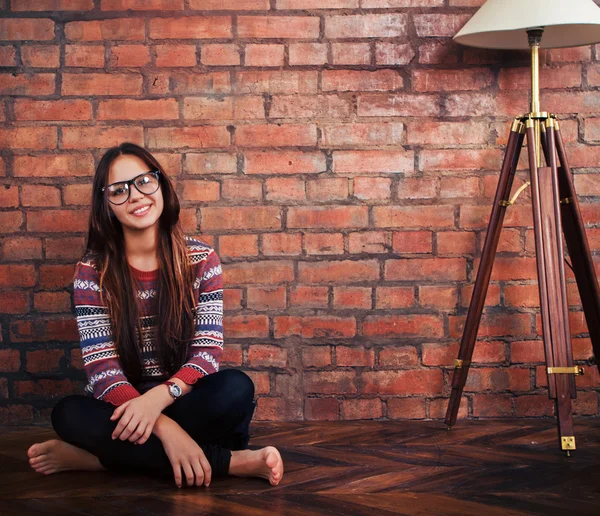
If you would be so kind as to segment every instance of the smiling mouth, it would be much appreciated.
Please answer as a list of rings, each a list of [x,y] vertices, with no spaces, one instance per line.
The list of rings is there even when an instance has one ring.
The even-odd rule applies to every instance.
[[[146,214],[149,210],[151,208],[152,207],[149,205],[144,206],[137,209],[130,213],[135,216],[142,216]]]

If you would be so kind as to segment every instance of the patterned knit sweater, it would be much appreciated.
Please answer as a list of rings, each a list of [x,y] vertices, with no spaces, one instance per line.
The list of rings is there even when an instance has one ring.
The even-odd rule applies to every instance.
[[[120,405],[167,379],[167,374],[160,368],[155,349],[158,326],[158,271],[145,272],[130,268],[139,286],[137,297],[141,331],[142,381],[136,385],[132,385],[123,372],[117,353],[108,309],[101,299],[99,284],[99,273],[91,256],[86,256],[77,264],[74,281],[74,299],[83,360],[88,379],[86,392],[96,398]],[[189,346],[187,361],[173,376],[189,384],[195,383],[199,378],[218,371],[223,344],[222,321],[223,306],[222,271],[219,258],[213,249],[196,239],[186,238],[188,252],[195,276],[193,287],[196,302],[195,313],[195,335]]]

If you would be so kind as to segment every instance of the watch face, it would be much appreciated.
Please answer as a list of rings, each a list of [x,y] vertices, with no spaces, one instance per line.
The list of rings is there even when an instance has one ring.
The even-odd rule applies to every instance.
[[[169,386],[169,388],[171,393],[174,398],[177,398],[181,396],[182,392],[181,387],[178,385],[174,383]]]

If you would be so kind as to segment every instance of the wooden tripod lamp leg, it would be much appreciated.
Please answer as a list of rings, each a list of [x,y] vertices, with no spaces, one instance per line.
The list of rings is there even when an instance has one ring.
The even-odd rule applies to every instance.
[[[555,132],[559,161],[561,166],[558,170],[562,220],[565,240],[568,248],[584,311],[597,366],[600,370],[600,295],[596,273],[585,231],[577,197],[573,183],[571,171],[568,164],[563,142],[557,122]]]
[[[455,424],[462,394],[466,381],[484,305],[498,243],[512,185],[516,168],[524,138],[524,126],[519,120],[515,120],[512,125],[510,134],[503,162],[481,259],[467,316],[452,381],[452,389],[445,419],[445,423],[450,427]]]

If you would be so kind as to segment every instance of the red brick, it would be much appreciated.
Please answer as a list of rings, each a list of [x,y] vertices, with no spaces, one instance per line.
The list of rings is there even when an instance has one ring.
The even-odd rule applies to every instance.
[[[326,171],[326,159],[324,154],[319,152],[298,152],[294,151],[278,152],[265,151],[255,152],[245,152],[245,170],[247,174],[296,174],[317,173]]]
[[[519,341],[510,343],[511,363],[520,363],[545,362],[545,356],[543,342],[539,339],[534,341]]]
[[[320,21],[318,17],[310,16],[238,16],[238,34],[241,39],[256,38],[266,39],[269,38],[292,38],[315,39],[319,37],[319,27]]]
[[[353,254],[367,253],[372,254],[387,253],[391,250],[390,241],[390,233],[387,232],[370,230],[366,232],[357,232],[349,234],[349,252]]]
[[[94,9],[93,0],[12,0],[11,5],[11,9],[14,11],[64,11],[77,10],[84,11]]]
[[[343,234],[339,233],[318,233],[320,234],[307,233],[304,237],[304,246],[307,255],[329,255],[344,254],[344,249]]]
[[[149,36],[153,39],[201,39],[230,38],[232,34],[231,26],[232,24],[231,17],[227,16],[187,16],[179,18],[161,18],[157,17],[149,19]]]
[[[496,306],[500,304],[500,289],[499,285],[495,284],[490,284],[487,292],[485,302],[485,306]],[[473,291],[473,286],[472,285],[468,286],[461,287],[461,306],[468,307],[472,297]]]
[[[201,64],[209,66],[236,65],[240,65],[240,58],[238,46],[231,44],[208,44],[206,45],[201,45]]]
[[[249,287],[247,293],[247,307],[251,310],[284,310],[286,306],[286,291],[284,287],[270,288]]]
[[[278,94],[295,94],[302,93],[306,95],[317,93],[317,82],[318,76],[316,71],[242,71],[237,74],[237,81],[235,85],[237,94],[261,94],[266,93],[275,95]]]
[[[471,16],[471,14],[414,14],[413,19],[418,37],[453,37]]]
[[[473,396],[473,416],[478,417],[509,417],[513,415],[513,412],[511,398],[505,395],[493,394],[488,395],[477,395]]]
[[[531,314],[516,313],[508,315],[484,314],[480,326],[478,334],[479,337],[496,336],[506,336],[510,335],[519,336],[528,336],[532,334],[531,323]],[[450,337],[460,337],[463,331],[465,318],[461,316],[449,316]]]
[[[432,232],[428,231],[409,231],[407,232],[392,232],[392,247],[394,252],[401,253],[432,253]]]
[[[390,287],[378,286],[376,290],[376,309],[388,309],[405,308],[413,306],[415,298],[414,293],[414,287]]]
[[[336,365],[340,367],[350,366],[353,367],[372,367],[374,364],[374,353],[372,349],[366,349],[357,347],[337,346],[336,348]]]
[[[434,307],[443,310],[453,310],[457,308],[458,299],[457,298],[457,291],[455,287],[423,286],[419,287],[419,304],[424,307]]]
[[[369,65],[371,62],[371,46],[367,43],[362,43],[345,42],[341,43],[331,43],[332,48],[333,64],[340,65]]]
[[[339,260],[341,261],[323,262],[299,262],[298,266],[299,280],[304,283],[339,283],[346,284],[369,281],[375,281],[379,279],[379,262],[376,260]]]
[[[527,391],[531,388],[530,371],[528,368],[470,368],[469,374],[465,388],[465,392],[498,391],[502,391],[506,390],[517,391]]]
[[[30,287],[35,285],[37,280],[35,267],[32,265],[0,265],[0,287],[4,288],[19,287]]]
[[[81,73],[77,74],[63,73],[62,92],[63,95],[139,95],[142,91],[142,77],[138,74],[119,74]]]
[[[352,317],[314,316],[294,317],[296,316],[280,316],[274,318],[274,334],[275,338],[282,338],[296,335],[305,338],[350,338],[356,336],[356,320]]]
[[[109,100],[100,100],[98,110],[98,120],[174,120],[179,118],[178,104],[176,99],[139,100],[127,99],[113,99]]]
[[[29,312],[30,296],[28,292],[5,291],[0,293],[0,313],[7,314],[23,314]]]
[[[403,88],[404,84],[403,77],[393,70],[364,71],[360,70],[322,70],[322,91],[396,91]]]
[[[170,44],[168,45],[155,45],[154,50],[156,54],[156,66],[161,67],[192,67],[196,66],[196,54],[197,50],[195,45],[181,45]]]
[[[19,371],[21,363],[20,355],[19,350],[15,349],[0,349],[0,371],[5,372],[15,372]]]
[[[412,87],[414,92],[444,91],[461,90],[481,90],[491,85],[494,78],[491,70],[484,68],[476,68],[478,69],[458,70],[430,70],[422,69],[412,71]]]
[[[14,186],[7,184],[0,186],[0,207],[5,208],[15,208],[19,206],[19,193],[18,186]]]
[[[410,365],[418,365],[418,359],[417,350],[411,346],[404,346],[402,347],[393,347],[382,349],[379,354],[379,367],[384,368],[391,368],[404,367]]]
[[[373,399],[354,399],[342,400],[342,409],[343,419],[347,420],[376,419],[381,418],[383,415],[382,401],[377,398]]]
[[[352,173],[354,174],[396,172],[402,172],[410,174],[414,171],[414,155],[412,151],[395,151],[372,150],[368,151],[335,151],[333,154],[333,172],[340,174]]]
[[[108,148],[119,145],[122,141],[128,141],[142,145],[144,140],[143,131],[143,127],[136,127],[129,126],[125,127],[114,127],[110,128],[100,127],[64,127],[61,148],[66,149]]]
[[[365,206],[357,206],[307,207],[303,206],[301,207],[291,207],[288,212],[288,228],[328,228],[332,229],[337,228],[360,228],[368,226],[368,208]]]
[[[390,38],[406,36],[407,32],[408,14],[369,14],[330,16],[325,18],[325,35],[327,39],[348,38]]]
[[[527,395],[514,398],[515,406],[515,415],[518,417],[529,417],[550,416],[554,415],[554,402],[549,399],[547,395]]]
[[[425,405],[425,400],[422,398],[390,398],[387,402],[387,411],[389,419],[422,419],[426,418]]]
[[[363,287],[334,287],[333,292],[333,307],[336,309],[371,309],[372,301],[372,289]]]
[[[300,233],[267,233],[262,235],[262,251],[264,255],[299,255],[302,251],[302,238]]]
[[[21,211],[6,211],[4,212],[0,212],[0,233],[12,233],[16,231],[20,230],[23,224],[23,217]]]
[[[138,10],[183,10],[184,6],[184,0],[152,0],[152,2],[148,2],[145,0],[102,0],[101,7],[102,10],[111,11]]]
[[[273,118],[290,118],[294,119],[311,118],[345,118],[349,116],[352,110],[350,99],[346,98],[340,98],[336,95],[312,95],[308,96],[290,95],[274,96],[271,104],[270,115]]]
[[[437,197],[437,188],[438,180],[434,179],[414,178],[409,178],[403,179],[398,183],[398,199],[431,199]]]
[[[289,64],[293,66],[296,65],[322,65],[327,63],[327,45],[323,43],[293,43],[289,45]]]
[[[2,40],[53,40],[55,37],[55,24],[51,19],[31,18],[6,18],[0,20],[0,34]]]
[[[577,399],[573,399],[573,410],[574,415],[598,415],[598,394],[595,392],[583,392],[579,391]]]
[[[16,399],[26,399],[32,397],[40,397],[53,398],[62,397],[73,394],[79,394],[81,389],[81,383],[68,379],[57,380],[47,379],[39,379],[41,380],[13,381]]]
[[[382,394],[399,395],[422,394],[432,395],[441,393],[443,389],[443,376],[441,370],[413,369],[414,370],[384,371],[367,371],[362,374],[363,386],[363,393],[368,394]]]
[[[36,150],[53,149],[57,148],[57,132],[55,127],[14,127],[10,129],[0,129],[0,146],[6,149],[32,149]]]
[[[328,0],[328,1],[325,7],[320,0],[277,0],[276,8],[282,10],[293,10],[316,9],[321,9],[326,7],[328,9],[344,9],[359,8],[359,0]]]
[[[397,315],[381,316],[370,315],[365,318],[362,325],[362,332],[363,336],[376,336],[385,338],[408,337],[417,337],[421,338],[434,337],[442,337],[444,333],[442,317],[433,315]]]
[[[266,189],[266,199],[269,201],[302,201],[306,199],[306,187],[305,183],[302,179],[293,177],[276,177],[268,179],[265,183]]]
[[[384,95],[378,94],[365,94],[358,97],[358,115],[368,117],[379,116],[383,117],[398,116],[438,116],[440,112],[440,100],[437,95],[393,94]]]
[[[293,281],[294,275],[293,264],[289,261],[263,261],[261,262],[244,262],[228,264],[224,269],[224,280],[227,286],[243,284],[281,284],[289,281]]]
[[[39,265],[40,285],[41,287],[47,289],[64,288],[68,287],[72,284],[75,270],[74,265],[71,264],[67,265],[47,265]]]
[[[242,306],[243,289],[238,289],[228,288],[224,290],[224,310],[239,310]]]
[[[121,44],[112,47],[109,62],[112,67],[141,67],[150,63],[150,48],[145,45],[134,45]]]
[[[229,147],[230,137],[229,133],[225,127],[217,126],[195,126],[193,127],[175,127],[153,128],[149,129],[147,138],[148,144],[151,148],[177,148],[188,147],[196,149],[199,148],[206,148]]]
[[[72,67],[104,68],[104,45],[66,45],[65,50],[65,66]]]
[[[19,405],[14,404],[0,407],[0,424],[5,425],[20,425],[33,423],[34,417],[33,407],[30,405]]]
[[[61,100],[41,101],[16,98],[14,106],[15,120],[22,120],[57,121],[68,120],[76,121],[81,120],[90,120],[92,116],[91,102],[84,100],[75,99]]]
[[[225,346],[224,346],[220,361],[221,365],[238,366],[238,367],[242,365],[242,349],[241,345],[230,344]]]
[[[226,120],[259,119],[264,118],[264,98],[256,96],[247,96],[238,98],[229,97],[223,98],[187,98],[184,102],[184,118],[196,120]]]
[[[245,51],[245,58],[244,62],[246,66],[273,67],[279,67],[284,65],[284,45],[278,44],[247,44]]]
[[[438,232],[436,236],[437,240],[437,246],[438,254],[443,255],[452,255],[456,254],[461,255],[468,255],[472,256],[475,252],[475,232],[463,232],[449,231],[447,232]]]
[[[244,371],[250,378],[254,384],[255,395],[269,394],[271,390],[270,385],[270,377],[269,372],[265,371]]]
[[[358,177],[353,180],[354,197],[363,200],[383,200],[391,198],[391,179],[387,178],[380,178]]]
[[[250,316],[243,315],[239,316],[225,316],[224,329],[225,335],[229,338],[264,338],[268,337],[269,330],[268,325],[268,318],[263,315],[254,315]]]
[[[442,228],[454,226],[454,207],[449,206],[378,206],[373,208],[373,218],[375,227],[409,228],[438,227]]]
[[[67,292],[36,292],[34,295],[34,309],[35,309],[41,312],[71,312],[71,295]]]
[[[30,373],[34,373],[54,371],[59,369],[61,359],[64,359],[64,351],[60,349],[44,350],[30,351],[26,353],[26,370]]]
[[[2,84],[0,84],[0,94],[5,95],[51,95],[55,93],[56,87],[56,75],[52,73],[20,74],[14,74],[3,74]]]
[[[325,124],[321,126],[321,147],[348,147],[396,145],[401,144],[403,133],[403,123],[360,123],[354,122],[349,123]]]
[[[322,371],[318,372],[306,372],[304,375],[304,389],[306,393],[339,394],[351,394],[357,392],[355,373],[351,371]]]
[[[396,43],[380,42],[376,43],[375,56],[376,63],[379,65],[406,65],[410,63],[416,54],[411,44],[405,43],[396,44]]]
[[[255,207],[209,207],[201,209],[202,219],[202,230],[231,230],[242,229],[246,230],[259,229],[281,229],[281,217],[279,207],[271,206],[264,206],[259,208]]]
[[[307,182],[309,198],[313,200],[322,201],[344,200],[348,198],[349,189],[348,178],[322,178],[324,179],[310,180]]]
[[[218,201],[220,198],[220,183],[216,181],[210,181],[202,180],[198,181],[194,180],[183,181],[183,199],[188,201],[205,202]]]
[[[16,66],[16,54],[15,47],[11,46],[2,46],[0,49],[0,66]]]
[[[222,199],[244,201],[260,201],[263,196],[263,186],[262,181],[258,180],[234,179],[227,179],[222,182]]]
[[[75,184],[73,185],[65,185],[63,192],[64,203],[67,205],[83,205],[90,206],[91,200],[92,184]]]
[[[487,227],[489,223],[489,218],[491,210],[489,206],[475,206],[463,205],[460,209],[459,225],[461,228],[474,229],[482,229]],[[533,226],[531,206],[513,206],[506,212],[503,227],[525,226],[529,228]]]
[[[53,45],[23,45],[21,48],[21,53],[23,64],[27,66],[42,68],[58,68],[60,65],[59,46]]]
[[[51,259],[61,259],[78,260],[83,256],[85,248],[85,239],[82,237],[60,237],[56,238],[46,238],[46,258]]]
[[[552,68],[540,67],[539,74],[539,80],[542,88],[573,88],[581,86],[582,78],[582,68],[581,64],[576,64]],[[530,71],[526,68],[516,68],[513,67],[501,69],[498,78],[498,85],[500,89],[524,89],[529,90],[531,87]]]
[[[42,259],[42,242],[40,238],[21,237],[17,236],[16,237],[6,238],[2,240],[3,256],[5,260],[23,260]]]
[[[499,150],[495,149],[471,150],[473,149],[450,149],[448,150],[425,150],[421,152],[421,161],[423,170],[456,170],[467,169],[471,170],[496,169],[501,162],[501,155]]]
[[[237,167],[236,162],[236,156],[231,154],[221,153],[213,153],[209,152],[204,154],[186,153],[185,172],[189,174],[223,174],[234,173]]]
[[[285,414],[286,410],[286,402],[284,399],[276,397],[262,397],[262,396],[257,399],[257,405],[254,419],[261,421],[269,421],[280,420],[282,414]]]
[[[429,417],[433,419],[441,419],[445,418],[448,406],[448,398],[439,398],[430,401],[429,406]],[[459,408],[458,417],[460,419],[464,419],[468,417],[468,398],[463,397]]]
[[[290,306],[294,307],[311,308],[327,308],[328,304],[328,287],[317,287],[297,286],[290,291]]]
[[[242,146],[250,147],[271,146],[312,146],[316,145],[317,137],[317,132],[315,124],[266,124],[264,125],[248,125],[238,126],[235,136],[236,144]]]
[[[85,210],[46,210],[37,212],[27,212],[27,230],[34,232],[84,232],[88,230],[88,212]]]
[[[448,65],[458,63],[458,52],[457,48],[461,45],[454,44],[447,39],[436,39],[434,40],[426,41],[419,46],[419,63],[426,64],[443,64]]]
[[[276,346],[266,345],[251,345],[248,350],[247,363],[251,367],[263,366],[284,368],[287,364],[287,350]]]
[[[331,365],[331,350],[330,346],[311,346],[302,348],[302,362],[305,367],[313,367],[322,368]]]
[[[337,399],[333,398],[307,398],[305,402],[305,411],[304,413],[306,420],[310,421],[321,420],[339,420],[339,403]]]
[[[431,281],[453,281],[466,279],[466,261],[461,258],[430,258],[425,259],[413,259],[387,260],[385,266],[385,271],[384,275],[386,280],[397,281],[408,280],[412,281],[416,280]]]

